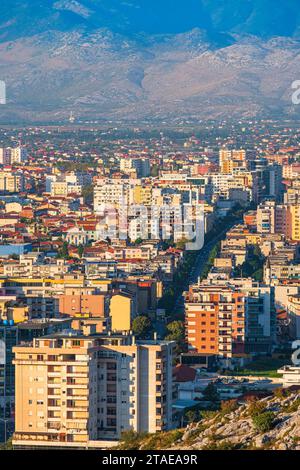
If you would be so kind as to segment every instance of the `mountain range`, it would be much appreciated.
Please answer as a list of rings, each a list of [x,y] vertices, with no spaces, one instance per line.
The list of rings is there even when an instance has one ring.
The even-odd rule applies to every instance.
[[[187,118],[212,119],[232,117],[298,117],[299,107],[291,104],[292,82],[300,78],[300,8],[298,0],[164,0],[30,0],[2,0],[0,7],[0,79],[5,80],[7,87],[7,104],[0,107],[0,122],[37,121],[52,122],[66,119],[70,112],[83,119],[160,119]]]

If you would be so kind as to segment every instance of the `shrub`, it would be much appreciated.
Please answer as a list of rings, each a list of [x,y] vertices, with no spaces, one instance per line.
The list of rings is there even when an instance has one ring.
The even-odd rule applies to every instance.
[[[289,404],[284,407],[284,411],[288,413],[292,413],[298,411],[298,409],[300,405],[300,398],[298,398],[293,402]]]
[[[210,443],[203,447],[203,450],[215,450],[217,451],[236,450],[238,446],[237,444],[234,444],[228,441],[224,441],[220,443],[217,442],[212,439]]]
[[[12,441],[12,437],[5,443],[0,444],[0,450],[13,450]]]
[[[237,400],[233,399],[234,400],[222,401],[221,404],[221,412],[224,417],[227,414],[229,414],[234,411],[237,410],[238,406],[238,404]]]
[[[199,416],[199,412],[198,414],[196,410],[188,410],[185,414],[185,418],[188,422],[189,423],[194,423],[197,419]]]
[[[177,441],[183,436],[184,432],[182,429],[178,429],[163,433],[157,433],[149,436],[149,437],[146,441],[142,443],[142,449],[145,450],[157,450],[167,448],[169,447]]]
[[[212,420],[212,419],[217,417],[219,413],[217,410],[203,410],[202,409],[201,414],[202,419],[208,420]]]
[[[263,412],[263,413],[253,416],[253,423],[256,429],[260,432],[264,433],[270,431],[273,427],[274,426],[275,414],[272,412]]]
[[[147,433],[138,433],[132,430],[130,430],[122,433],[121,437],[121,441],[118,447],[119,450],[138,450],[139,447],[142,441],[147,437]]]
[[[251,399],[250,402],[249,409],[248,407],[248,412],[249,416],[253,418],[254,417],[259,415],[263,413],[265,409],[265,405],[261,402],[256,399]]]
[[[281,387],[276,389],[275,389],[273,393],[275,397],[280,398],[284,398],[286,395],[285,390]]]

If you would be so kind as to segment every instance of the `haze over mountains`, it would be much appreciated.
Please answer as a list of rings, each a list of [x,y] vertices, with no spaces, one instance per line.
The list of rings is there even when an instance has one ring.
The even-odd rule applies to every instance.
[[[0,107],[0,121],[53,121],[66,119],[71,110],[82,118],[101,118],[114,119],[194,117],[204,118],[300,116],[299,108],[291,103],[291,83],[300,78],[300,6],[298,0],[168,0],[42,0],[21,1],[2,0],[0,7],[0,78],[7,82],[8,104]]]

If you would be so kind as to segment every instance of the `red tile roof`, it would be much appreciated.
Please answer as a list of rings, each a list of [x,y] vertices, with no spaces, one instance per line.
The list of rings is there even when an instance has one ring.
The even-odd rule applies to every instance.
[[[181,364],[179,364],[173,369],[173,373],[177,382],[187,382],[192,381],[195,379],[196,375],[196,370],[185,365]]]

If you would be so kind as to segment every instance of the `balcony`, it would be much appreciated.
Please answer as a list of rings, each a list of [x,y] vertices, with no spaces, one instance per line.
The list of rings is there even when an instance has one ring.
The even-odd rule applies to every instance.
[[[61,422],[55,422],[49,421],[47,424],[48,431],[49,430],[57,430],[57,431],[61,429]]]
[[[77,387],[81,388],[88,385],[89,381],[87,377],[76,377],[78,378],[68,377],[67,380],[67,384],[66,382],[67,387]]]
[[[60,397],[61,393],[60,389],[48,389],[48,398],[53,398]]]
[[[107,382],[116,382],[117,380],[117,376],[114,374],[107,374]]]
[[[49,371],[48,369],[48,378],[53,378],[57,377],[56,378],[61,376],[61,371]]]
[[[80,410],[85,411],[88,409],[89,403],[87,400],[77,401],[78,399],[78,397],[76,397],[76,401],[72,400],[68,400],[67,403],[67,409],[74,410]]]
[[[56,408],[60,408],[61,406],[61,401],[59,400],[49,399],[48,402],[48,409]]]
[[[67,423],[70,421],[87,421],[89,417],[89,416],[88,412],[84,411],[68,411],[67,414]]]
[[[48,385],[59,385],[61,384],[61,380],[59,378],[53,377],[48,377]],[[49,376],[49,373],[48,374]]]

